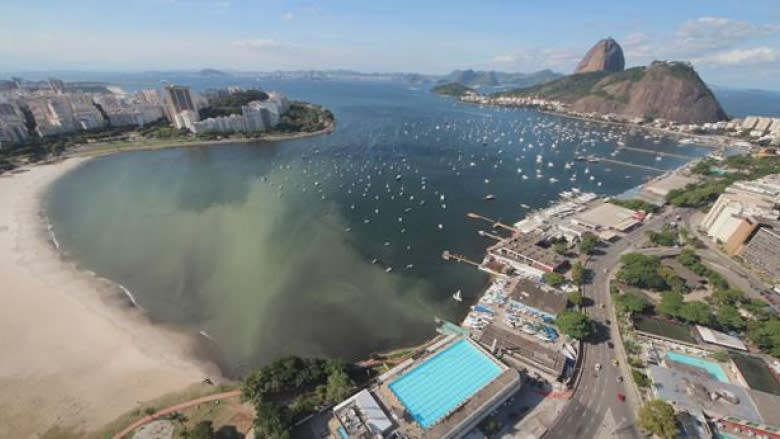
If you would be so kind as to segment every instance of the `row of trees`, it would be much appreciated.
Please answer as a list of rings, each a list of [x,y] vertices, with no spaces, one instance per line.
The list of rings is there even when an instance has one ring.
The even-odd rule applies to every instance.
[[[654,313],[689,324],[696,324],[715,328],[723,331],[743,333],[762,350],[776,357],[780,357],[780,319],[764,301],[757,299],[750,299],[740,290],[732,288],[724,278],[703,264],[698,256],[692,249],[684,249],[677,258],[680,263],[708,280],[713,292],[707,301],[685,301],[684,294],[688,290],[679,284],[669,273],[670,268],[662,265],[659,257],[636,254],[627,254],[620,259],[624,264],[617,276],[618,280],[628,285],[640,288],[661,290],[661,301],[655,307],[642,295],[630,292],[614,295],[615,306],[621,312],[630,314],[639,313]]]

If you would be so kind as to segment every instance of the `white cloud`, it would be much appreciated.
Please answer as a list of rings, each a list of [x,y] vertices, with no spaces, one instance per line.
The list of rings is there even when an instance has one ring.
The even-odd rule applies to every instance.
[[[495,63],[510,63],[515,61],[515,57],[511,55],[497,55],[491,60]]]
[[[702,17],[685,22],[679,29],[676,34],[679,44],[689,50],[709,50],[726,48],[753,39],[771,36],[780,32],[780,25],[774,24],[753,24],[720,17]]]
[[[275,50],[290,47],[290,45],[271,39],[265,39],[259,38],[261,39],[237,40],[232,42],[231,45],[235,47],[254,50],[258,51],[262,51]]]
[[[748,65],[752,65],[770,63],[777,61],[780,57],[776,49],[768,47],[757,47],[746,49],[738,49],[714,53],[706,56],[692,59],[694,63],[705,65],[719,66]]]
[[[283,20],[286,21],[292,21],[295,17],[295,15],[291,12],[286,12],[282,17]]]
[[[535,71],[547,68],[562,70],[567,70],[572,68],[580,59],[584,53],[574,49],[568,48],[529,48],[521,50],[514,54],[508,54],[496,55],[491,60],[493,64],[501,64],[506,68],[510,67],[525,71]]]
[[[651,39],[646,33],[637,32],[628,35],[618,42],[622,47],[627,58],[634,57],[645,57],[652,56],[655,52],[654,48],[653,48]]]

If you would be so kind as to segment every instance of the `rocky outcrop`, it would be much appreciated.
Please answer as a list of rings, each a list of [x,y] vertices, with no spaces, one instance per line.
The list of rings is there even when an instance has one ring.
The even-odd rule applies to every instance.
[[[613,38],[608,38],[599,41],[590,49],[578,65],[574,73],[582,73],[603,71],[614,72],[624,71],[625,61],[622,49],[618,43]]]
[[[613,113],[631,117],[660,118],[681,123],[700,123],[724,120],[728,117],[712,93],[690,64],[675,62],[655,62],[645,68],[641,67],[605,76],[594,85],[588,94],[572,101],[571,109],[580,112]]]
[[[614,114],[624,116],[651,119],[660,118],[679,123],[700,123],[726,120],[727,116],[712,92],[702,80],[690,64],[681,62],[666,62],[656,61],[646,67],[636,67],[618,72],[597,71],[570,75],[544,84],[522,89],[511,90],[502,94],[516,96],[535,97],[567,103],[570,109],[582,113]]]

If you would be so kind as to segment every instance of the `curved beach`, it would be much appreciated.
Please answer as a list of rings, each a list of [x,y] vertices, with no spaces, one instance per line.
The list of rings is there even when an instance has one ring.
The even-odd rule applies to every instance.
[[[59,177],[89,159],[74,158],[52,164],[33,166],[19,173],[0,176],[0,350],[3,354],[0,363],[0,437],[26,438],[39,436],[54,426],[86,431],[99,427],[143,402],[180,389],[216,372],[215,366],[195,360],[195,340],[189,335],[151,323],[122,296],[111,282],[80,271],[72,264],[62,258],[51,239],[41,215],[41,201],[49,185]]]

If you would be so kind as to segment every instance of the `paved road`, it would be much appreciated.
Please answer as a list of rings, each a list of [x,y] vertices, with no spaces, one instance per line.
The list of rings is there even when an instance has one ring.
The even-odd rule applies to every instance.
[[[608,284],[608,280],[622,253],[641,243],[646,239],[644,235],[646,231],[659,229],[669,220],[663,216],[654,216],[623,239],[604,248],[605,254],[591,257],[587,265],[593,272],[594,276],[591,283],[583,288],[583,295],[593,300],[593,306],[586,308],[586,312],[597,322],[598,334],[595,341],[583,344],[583,360],[580,381],[572,398],[554,426],[546,434],[547,438],[571,438],[586,439],[600,437],[614,437],[624,439],[643,438],[634,425],[639,402],[637,395],[628,387],[632,385],[621,347],[617,342],[617,325],[612,323],[614,318]],[[618,392],[627,395],[626,401],[620,402],[617,397]],[[612,358],[618,359],[621,364],[617,367],[612,365]],[[615,342],[615,349],[608,347],[608,340]],[[595,363],[601,364],[601,371],[595,372]],[[617,376],[623,376],[624,382],[618,382]]]

